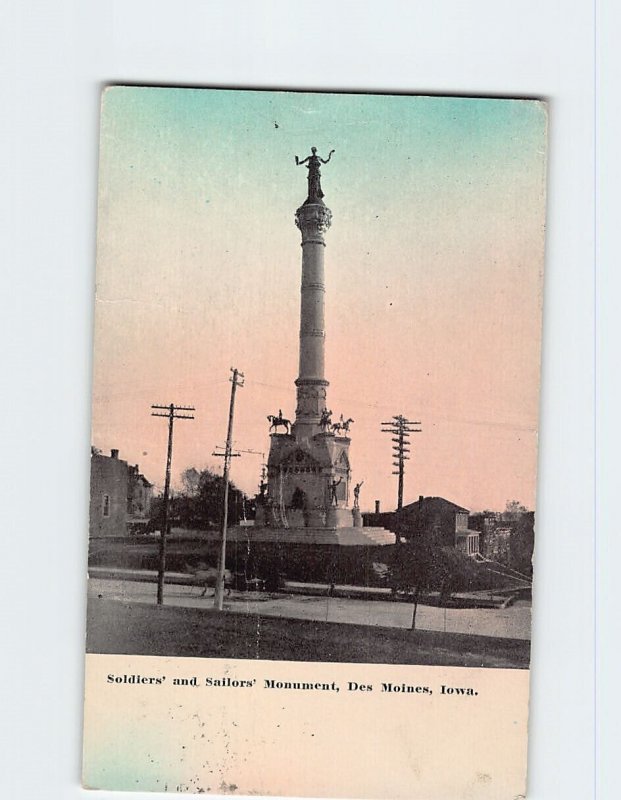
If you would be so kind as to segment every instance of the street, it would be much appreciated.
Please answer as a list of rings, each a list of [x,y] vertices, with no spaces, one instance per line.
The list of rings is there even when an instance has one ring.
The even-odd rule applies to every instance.
[[[225,610],[235,613],[336,623],[410,629],[413,605],[385,600],[354,599],[297,594],[272,594],[261,592],[233,592],[225,600]],[[519,601],[505,609],[458,609],[419,605],[416,620],[416,629],[424,630],[526,640],[530,638],[531,605],[529,601]],[[156,602],[156,587],[154,583],[96,578],[90,578],[88,586],[89,598],[101,598],[147,604]],[[206,597],[201,597],[202,590],[199,586],[165,585],[164,602],[167,606],[210,610],[214,606],[213,589],[208,589]]]

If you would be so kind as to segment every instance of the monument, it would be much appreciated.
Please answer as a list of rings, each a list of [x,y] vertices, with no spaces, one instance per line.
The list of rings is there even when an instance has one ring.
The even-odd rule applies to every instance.
[[[325,375],[325,293],[324,256],[326,245],[324,237],[331,225],[332,212],[324,203],[320,167],[331,160],[333,149],[325,160],[318,155],[314,146],[309,156],[301,160],[296,156],[295,163],[308,169],[308,190],[306,199],[296,212],[295,222],[301,233],[302,261],[299,345],[299,371],[296,381],[295,421],[287,420],[280,409],[277,415],[269,415],[270,448],[267,465],[267,487],[263,486],[258,500],[255,528],[268,528],[289,540],[310,541],[314,538],[324,543],[369,545],[394,544],[395,535],[380,528],[363,528],[359,502],[362,480],[354,486],[353,506],[349,504],[352,473],[349,454],[351,440],[349,434],[354,420],[341,413],[336,423],[327,399],[328,382]]]

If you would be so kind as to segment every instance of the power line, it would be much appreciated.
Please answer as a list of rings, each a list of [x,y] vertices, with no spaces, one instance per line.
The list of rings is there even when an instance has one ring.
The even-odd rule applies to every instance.
[[[417,433],[422,431],[422,428],[413,427],[420,425],[420,421],[411,421],[401,415],[394,415],[390,421],[381,423],[382,427],[382,432],[391,434],[393,445],[392,447],[394,460],[393,465],[397,471],[391,474],[398,475],[398,489],[397,512],[403,507],[403,493],[404,483],[405,461],[409,459],[409,437],[411,433]]]
[[[265,482],[267,465],[265,462],[265,452],[252,449],[243,449],[235,448],[236,452],[232,452],[230,457],[238,457],[244,454],[252,454],[262,456],[261,483]],[[212,456],[222,457],[224,456],[224,452],[217,452],[213,451]],[[215,448],[216,450],[225,450],[225,448],[217,444]]]
[[[168,441],[166,467],[164,491],[164,519],[160,537],[159,558],[157,592],[157,605],[163,605],[163,593],[166,559],[166,541],[168,533],[171,467],[172,462],[173,428],[175,419],[194,419],[193,415],[176,413],[180,411],[195,411],[194,407],[188,406],[177,406],[172,403],[168,405],[152,405],[152,416],[168,418]],[[164,409],[167,413],[161,413]]]

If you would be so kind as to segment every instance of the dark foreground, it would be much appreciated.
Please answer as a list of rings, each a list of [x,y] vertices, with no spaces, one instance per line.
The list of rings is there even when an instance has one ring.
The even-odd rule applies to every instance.
[[[429,631],[410,630],[270,617],[201,609],[131,603],[92,597],[88,604],[87,651],[92,653],[298,661],[401,664],[510,668],[528,668],[530,656],[529,641]]]

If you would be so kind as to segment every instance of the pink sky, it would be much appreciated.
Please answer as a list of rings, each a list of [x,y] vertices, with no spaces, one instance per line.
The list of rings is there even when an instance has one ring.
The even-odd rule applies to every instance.
[[[380,422],[400,413],[422,423],[423,433],[414,435],[405,480],[405,503],[423,495],[441,495],[470,509],[501,508],[512,498],[534,508],[535,488],[545,196],[546,106],[525,101],[120,88],[105,93],[102,119],[92,443],[104,450],[114,447],[158,486],[162,486],[166,443],[166,421],[149,416],[151,403],[195,405],[196,420],[176,423],[173,471],[176,481],[185,467],[222,467],[211,454],[226,434],[231,365],[246,373],[246,386],[238,392],[234,437],[239,448],[268,453],[267,415],[282,408],[286,416],[294,416],[299,323],[300,237],[292,217],[306,195],[306,170],[295,167],[294,155],[306,156],[314,144],[322,155],[337,150],[321,179],[326,203],[333,211],[333,224],[326,236],[326,364],[329,408],[353,418],[351,454],[354,481],[365,480],[360,504],[369,509],[378,498],[386,509],[395,507],[396,496],[389,437],[380,431]],[[255,493],[262,458],[248,453],[234,462],[232,479],[247,493]]]

